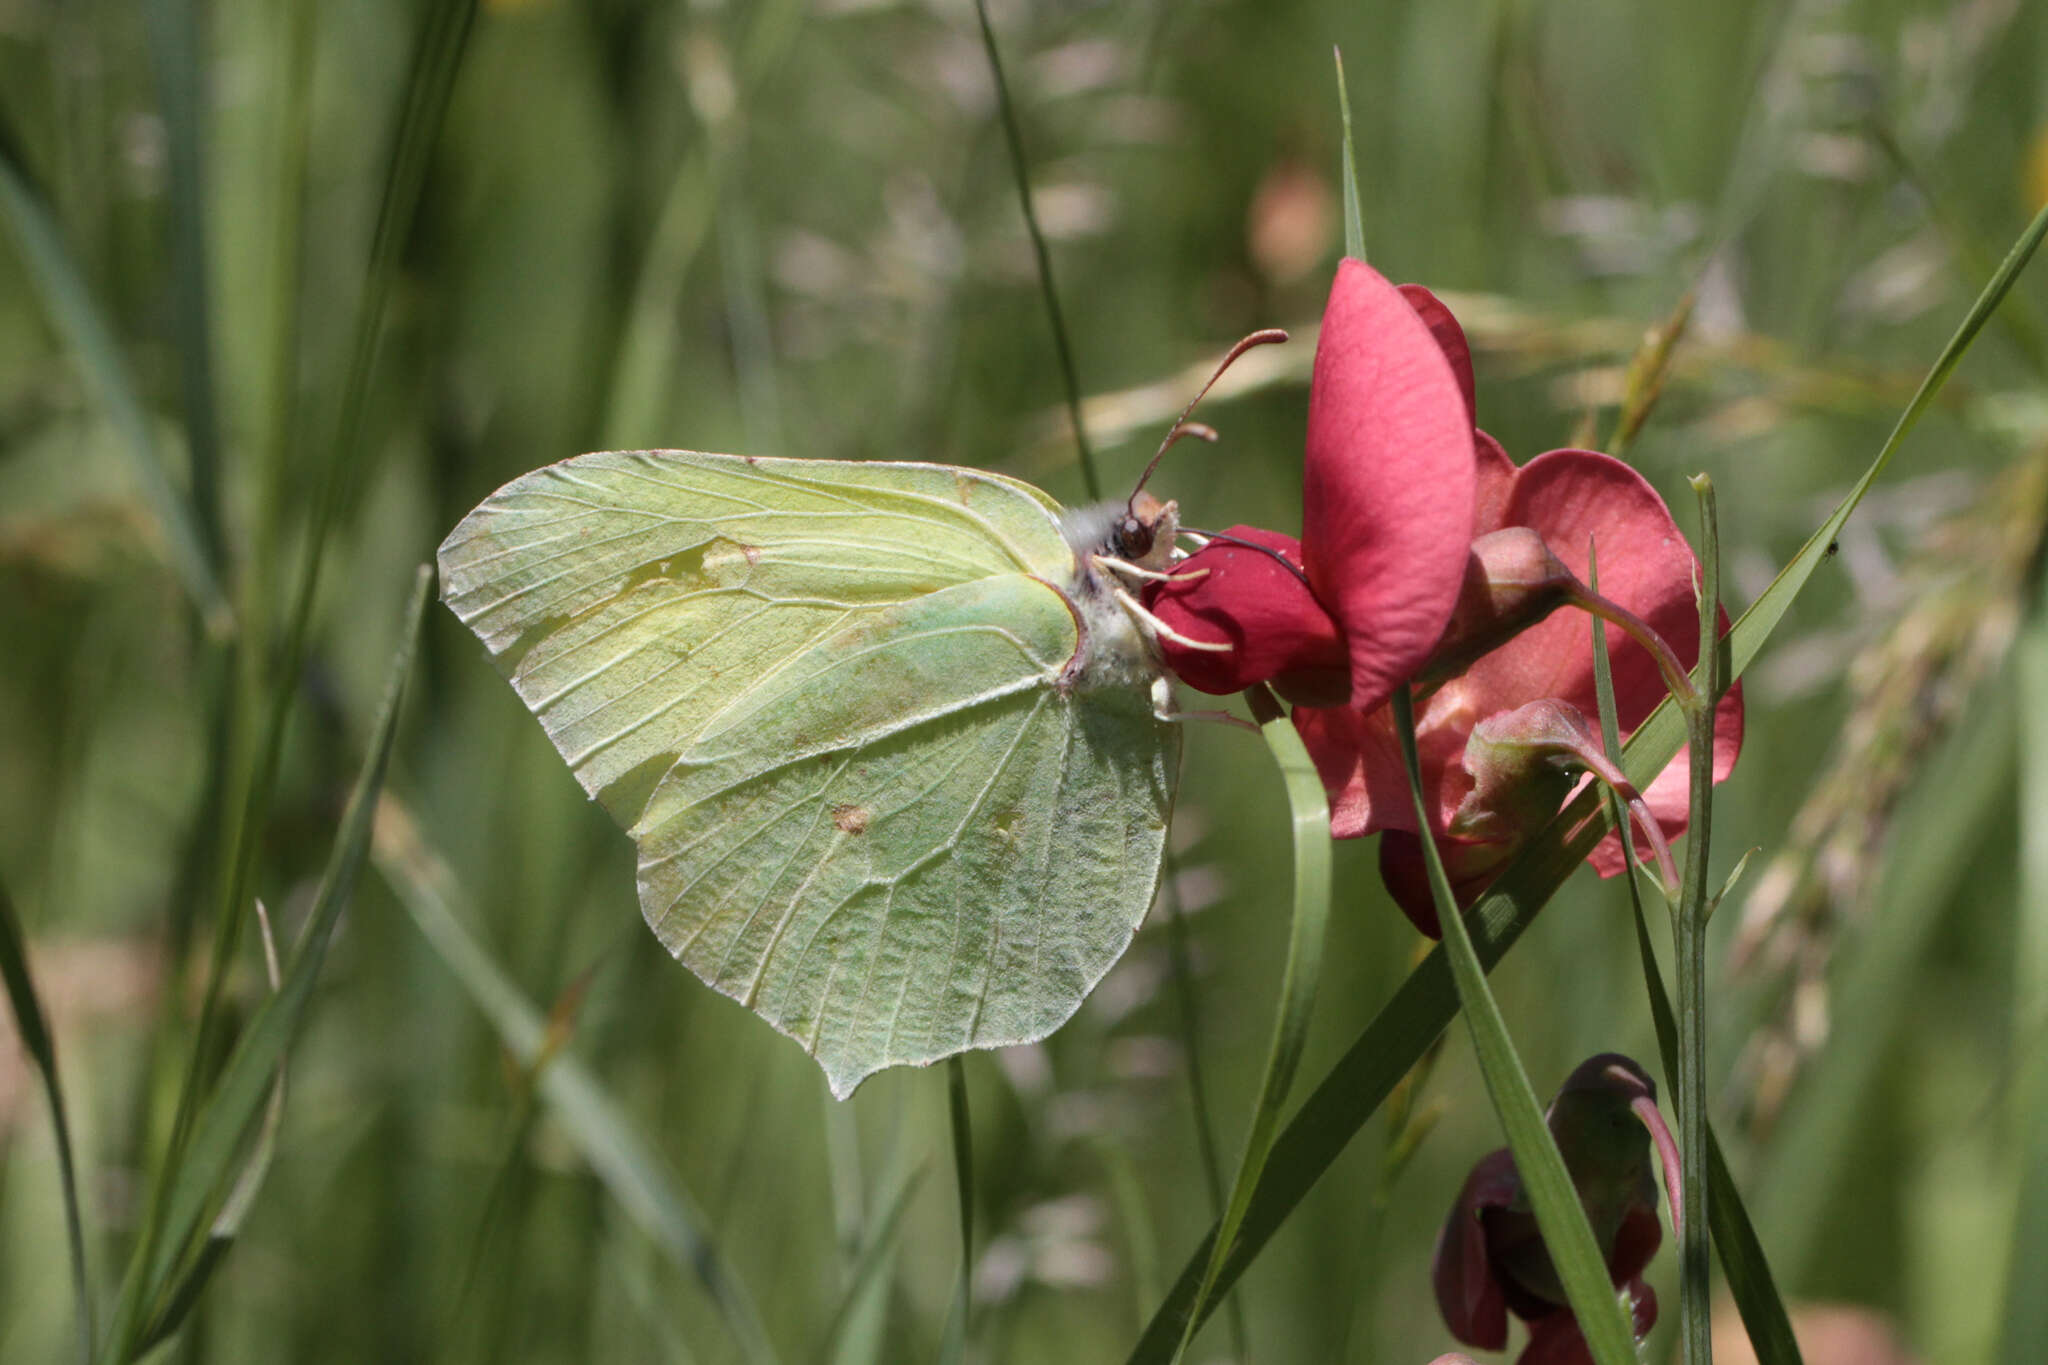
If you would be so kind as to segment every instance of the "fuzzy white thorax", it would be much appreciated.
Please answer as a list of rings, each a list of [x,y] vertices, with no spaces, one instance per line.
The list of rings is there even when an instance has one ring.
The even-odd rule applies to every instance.
[[[1172,566],[1178,522],[1177,503],[1159,500],[1142,491],[1129,501],[1106,502],[1067,510],[1061,516],[1061,531],[1076,555],[1075,581],[1061,585],[1076,613],[1082,632],[1081,648],[1068,668],[1066,684],[1085,691],[1105,687],[1149,687],[1164,676],[1159,654],[1146,629],[1116,595],[1125,587],[1114,570],[1097,563],[1103,557],[1158,572]]]

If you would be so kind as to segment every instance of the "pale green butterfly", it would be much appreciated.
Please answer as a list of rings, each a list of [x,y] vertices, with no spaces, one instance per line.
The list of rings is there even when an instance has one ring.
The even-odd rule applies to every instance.
[[[1176,507],[1148,496],[1068,512],[1030,484],[995,473],[938,464],[796,460],[677,451],[589,453],[521,476],[494,493],[453,530],[438,552],[444,601],[482,640],[583,786],[636,840],[640,907],[659,939],[699,977],[805,1045],[841,1098],[877,1069],[1043,1038],[1068,1019],[1124,951],[1156,894],[1181,745],[1150,631],[1157,628],[1122,579],[1159,573],[1175,556]]]

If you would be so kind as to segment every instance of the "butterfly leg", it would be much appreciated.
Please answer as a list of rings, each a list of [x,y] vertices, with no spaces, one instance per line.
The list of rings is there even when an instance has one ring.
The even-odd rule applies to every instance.
[[[1168,639],[1185,648],[1215,652],[1229,652],[1235,647],[1228,642],[1196,640],[1177,631],[1145,607],[1127,590],[1120,586],[1111,590],[1114,597],[1141,627],[1157,638]]]

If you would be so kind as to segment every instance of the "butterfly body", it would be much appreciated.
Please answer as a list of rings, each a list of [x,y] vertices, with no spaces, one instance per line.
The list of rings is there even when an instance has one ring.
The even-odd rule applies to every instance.
[[[1155,890],[1178,760],[1178,732],[1158,716],[1163,679],[1149,644],[1090,547],[1127,548],[1110,527],[1070,540],[1053,500],[1013,478],[943,465],[786,460],[658,450],[589,454],[521,476],[465,517],[441,548],[444,599],[479,636],[584,786],[637,841],[641,909],[663,943],[699,976],[806,1045],[842,1096],[876,1068],[1041,1037],[1066,1019],[1127,945]]]

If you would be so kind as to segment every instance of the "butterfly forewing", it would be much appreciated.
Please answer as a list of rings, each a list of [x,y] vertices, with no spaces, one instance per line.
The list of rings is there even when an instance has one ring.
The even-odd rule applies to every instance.
[[[1067,598],[1079,570],[1048,498],[1018,481],[948,466],[752,459],[686,452],[610,452],[576,458],[514,480],[462,521],[441,549],[444,597],[483,640],[582,783],[640,843],[642,909],[664,943],[700,976],[806,1043],[841,1094],[879,1067],[1042,1036],[1069,1016],[1126,945],[1155,888],[1179,742],[1141,685],[1069,693],[1058,684],[1082,640]]]

